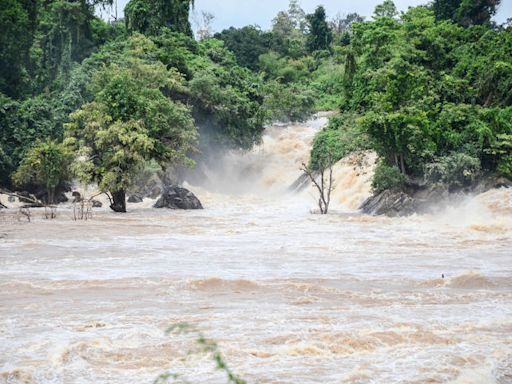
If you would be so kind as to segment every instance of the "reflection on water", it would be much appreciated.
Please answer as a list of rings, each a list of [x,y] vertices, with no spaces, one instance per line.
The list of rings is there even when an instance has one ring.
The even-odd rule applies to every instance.
[[[33,224],[0,223],[0,383],[150,383],[164,370],[182,373],[193,382],[206,383],[224,382],[222,374],[213,370],[211,361],[200,355],[187,356],[187,340],[163,335],[170,323],[189,322],[217,341],[232,369],[252,383],[512,383],[512,252],[511,191],[493,190],[437,215],[393,219],[359,215],[353,208],[367,195],[372,163],[371,153],[363,170],[355,168],[350,159],[338,166],[335,212],[325,217],[308,213],[316,205],[311,190],[294,196],[283,191],[298,176],[298,164],[306,160],[311,138],[322,121],[301,127],[271,127],[262,147],[246,155],[230,154],[223,161],[229,177],[221,178],[221,169],[209,169],[210,185],[192,188],[208,209],[193,212],[159,211],[133,204],[126,215],[110,214],[106,209],[97,211],[92,221],[72,222],[70,210],[61,209],[57,221],[45,221],[36,213]],[[239,171],[252,163],[252,173]]]

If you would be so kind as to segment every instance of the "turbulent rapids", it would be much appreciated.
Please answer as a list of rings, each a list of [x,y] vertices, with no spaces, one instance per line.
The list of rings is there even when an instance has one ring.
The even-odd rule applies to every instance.
[[[310,188],[294,194],[287,189],[300,174],[300,163],[307,161],[311,140],[327,119],[320,117],[303,125],[268,127],[262,145],[249,153],[229,153],[202,171],[206,178],[201,185],[187,185],[200,198],[206,210],[189,212],[151,210],[152,201],[128,205],[129,213],[123,216],[96,209],[93,220],[73,222],[69,208],[59,208],[59,218],[49,222],[36,213],[32,223],[8,221],[6,212],[0,226],[0,383],[151,383],[160,374],[169,370],[194,383],[222,383],[226,378],[204,354],[192,353],[189,336],[164,334],[169,325],[187,322],[217,342],[231,369],[250,383],[512,383],[512,191],[501,189],[467,199],[437,215],[402,218],[371,217],[358,214],[357,208],[370,192],[369,182],[376,159],[371,152],[336,164],[332,215],[311,215],[316,206],[314,191]]]

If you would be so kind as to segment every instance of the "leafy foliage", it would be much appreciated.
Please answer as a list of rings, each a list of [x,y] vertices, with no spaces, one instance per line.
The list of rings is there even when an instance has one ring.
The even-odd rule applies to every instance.
[[[190,6],[193,5],[193,0],[130,0],[126,6],[125,11],[125,21],[128,32],[137,32],[149,35],[158,35],[163,28],[167,28],[174,32],[178,32],[192,37],[192,30],[189,21],[189,14]]]
[[[226,29],[211,39],[207,33],[200,42],[194,41],[188,18],[192,0],[131,0],[126,9],[126,22],[106,23],[94,15],[95,6],[109,6],[111,0],[4,0],[0,6],[0,21],[4,27],[0,42],[0,184],[9,185],[12,174],[30,154],[33,143],[61,143],[66,125],[66,145],[78,151],[78,160],[72,164],[73,173],[83,179],[98,181],[104,190],[127,189],[138,169],[152,159],[165,167],[194,157],[198,131],[202,148],[211,145],[247,149],[260,141],[264,124],[271,120],[305,120],[318,109],[339,109],[339,115],[315,138],[310,166],[320,167],[327,152],[337,159],[359,149],[375,149],[382,162],[379,189],[384,185],[400,186],[404,178],[435,180],[459,189],[471,183],[482,173],[495,172],[512,176],[512,35],[509,28],[494,26],[490,20],[501,2],[497,0],[435,0],[432,5],[414,7],[399,16],[391,0],[378,5],[370,22],[355,13],[329,21],[322,6],[308,16],[295,0],[274,18],[270,32],[254,26]],[[401,181],[395,182],[398,169]]]
[[[432,183],[442,183],[451,188],[457,188],[469,186],[474,182],[475,182],[480,174],[481,167],[479,159],[464,153],[455,153],[443,157],[434,162],[427,164],[426,167],[425,178]]]
[[[14,183],[19,186],[35,183],[42,184],[46,186],[48,197],[47,203],[53,204],[55,188],[68,177],[69,164],[71,160],[71,155],[62,144],[51,140],[47,140],[38,142],[27,151],[19,167],[13,176]]]
[[[309,32],[307,40],[307,47],[310,52],[321,50],[329,50],[332,42],[332,33],[327,22],[325,10],[323,6],[318,6],[313,14],[309,15],[306,17],[309,23]]]
[[[491,150],[499,134],[510,134],[512,128],[506,117],[510,115],[510,79],[509,66],[512,62],[510,34],[480,27],[463,28],[450,22],[437,22],[433,12],[425,7],[412,8],[398,20],[385,16],[376,17],[374,21],[354,24],[350,52],[354,57],[350,79],[346,78],[341,107],[343,113],[360,114],[355,123],[360,131],[368,136],[371,145],[387,166],[395,167],[405,176],[440,181],[454,188],[466,186],[478,178],[480,167],[487,172],[497,171],[497,164],[505,164],[500,153]],[[345,60],[345,74],[349,70]]]
[[[372,188],[374,193],[378,193],[388,189],[400,189],[404,184],[406,180],[405,176],[401,172],[396,166],[390,166],[383,162],[379,162],[375,170],[374,176],[372,180]]]
[[[358,115],[352,114],[343,114],[331,118],[328,126],[316,135],[312,147],[310,163],[312,168],[316,170],[329,161],[336,162],[340,160],[351,153],[371,148],[367,135],[360,130],[355,120]]]
[[[391,0],[384,0],[384,2],[383,3],[376,6],[374,12],[374,16],[377,17],[386,17],[391,18],[395,17],[398,13],[395,5],[393,1]]]
[[[259,57],[269,51],[271,43],[271,35],[254,26],[246,26],[242,28],[236,28],[232,27],[224,30],[220,33],[215,34],[214,38],[224,41],[226,48],[233,52],[239,65],[246,67],[252,70],[257,70]]]
[[[137,173],[147,161],[153,159],[162,164],[186,161],[188,152],[192,149],[196,139],[196,131],[189,111],[185,106],[171,100],[165,95],[181,80],[174,70],[168,71],[163,64],[146,64],[141,59],[130,58],[123,67],[113,64],[96,73],[90,86],[95,99],[70,115],[70,123],[66,124],[66,145],[76,150],[80,155],[77,159],[76,175],[82,178],[84,182],[96,181],[102,190],[114,192],[123,191],[131,186]]]
[[[248,383],[230,369],[218,345],[214,340],[207,337],[199,330],[187,323],[178,323],[166,329],[166,334],[178,336],[181,335],[192,335],[195,346],[187,354],[197,353],[207,357],[213,361],[217,370],[225,373],[226,377],[226,382],[229,384],[244,384]],[[180,374],[168,372],[158,376],[158,377],[154,382],[154,384],[161,384],[168,383],[171,381],[177,383],[189,383]]]

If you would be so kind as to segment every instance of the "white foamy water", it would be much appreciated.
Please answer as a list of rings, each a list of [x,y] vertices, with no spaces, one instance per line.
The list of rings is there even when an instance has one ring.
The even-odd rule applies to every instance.
[[[187,354],[193,344],[189,336],[165,335],[167,326],[186,321],[217,341],[231,369],[251,383],[512,383],[512,191],[496,190],[470,199],[437,215],[393,219],[360,215],[354,208],[369,194],[368,182],[374,160],[373,154],[365,154],[362,170],[351,158],[336,166],[332,214],[325,216],[309,214],[317,206],[312,188],[296,195],[285,192],[299,174],[300,162],[306,161],[311,140],[325,119],[319,119],[305,125],[269,128],[262,146],[247,154],[227,154],[220,167],[207,171],[211,181],[203,187],[189,186],[203,202],[206,210],[185,212],[149,209],[150,202],[128,205],[129,214],[113,214],[106,209],[95,210],[92,221],[73,222],[70,208],[60,208],[58,220],[46,221],[36,209],[32,224],[7,219],[15,210],[1,213],[0,232],[0,383],[150,383],[167,369],[197,383],[226,383],[223,373],[214,370],[211,361],[201,354]]]

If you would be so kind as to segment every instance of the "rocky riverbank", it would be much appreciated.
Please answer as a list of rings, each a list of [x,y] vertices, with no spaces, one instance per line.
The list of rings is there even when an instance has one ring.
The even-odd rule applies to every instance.
[[[435,213],[462,200],[465,196],[479,194],[497,188],[512,188],[512,181],[506,178],[490,175],[480,179],[478,182],[468,187],[455,190],[450,190],[447,186],[440,184],[431,184],[409,183],[401,190],[391,190],[389,189],[373,195],[366,199],[359,209],[364,213],[375,215],[384,215],[392,217],[403,216],[408,216],[416,213],[421,214]]]

